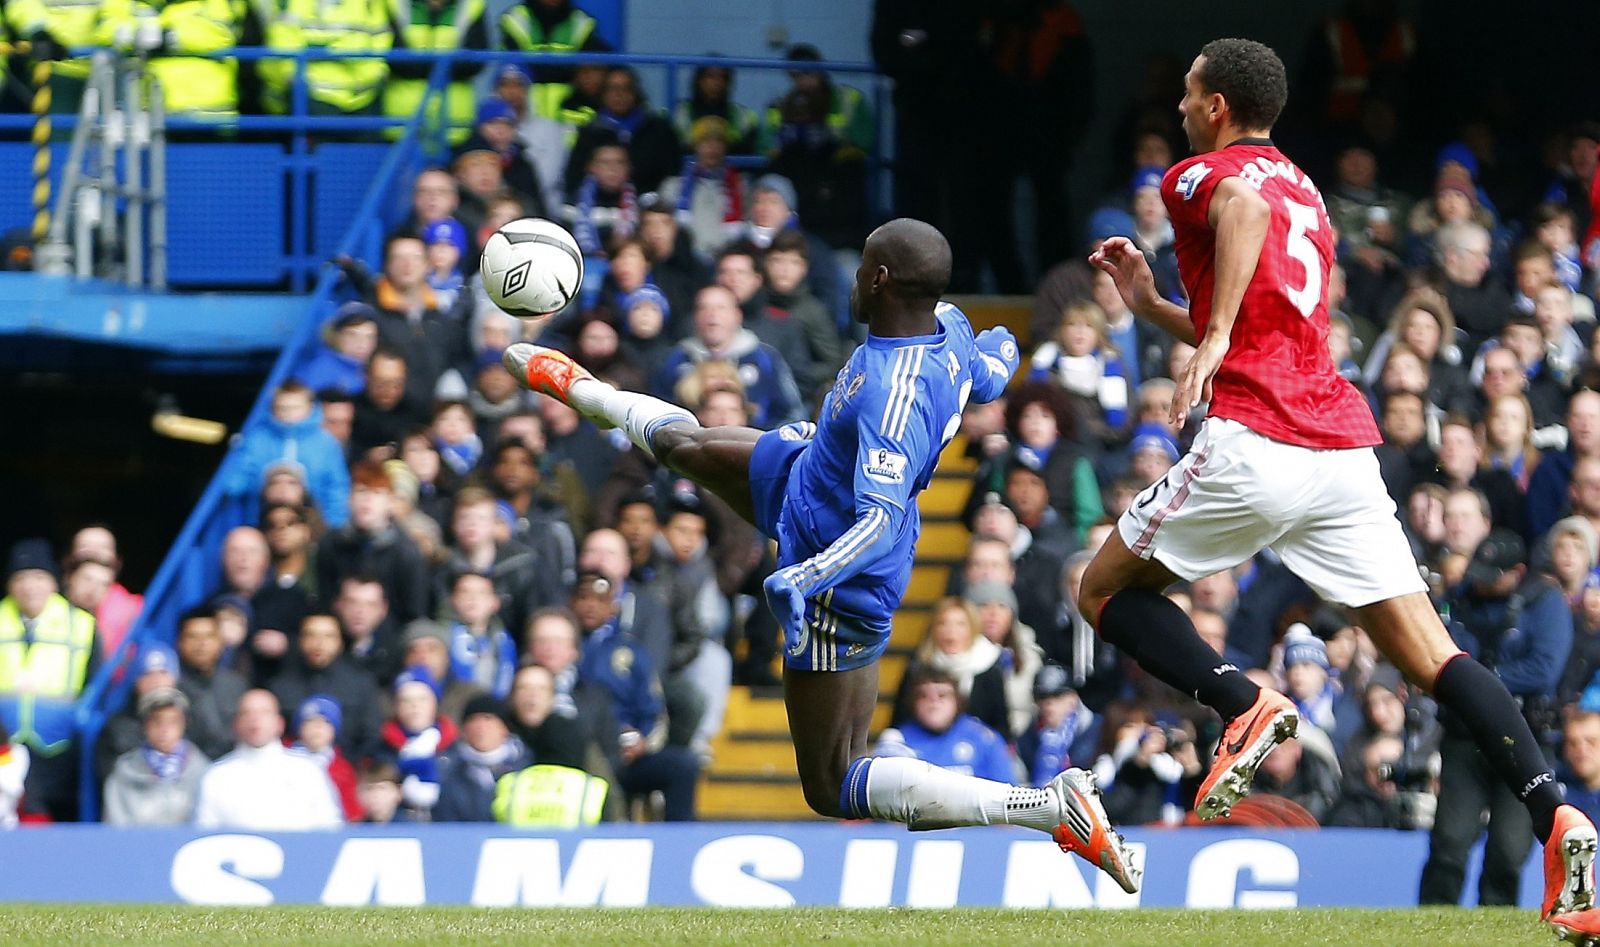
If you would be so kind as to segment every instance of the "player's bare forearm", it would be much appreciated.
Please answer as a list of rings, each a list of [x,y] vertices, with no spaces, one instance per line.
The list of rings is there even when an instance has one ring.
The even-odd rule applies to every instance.
[[[1197,345],[1198,341],[1195,330],[1187,309],[1163,298],[1157,299],[1135,310],[1135,315],[1148,321],[1175,338],[1190,345]]]
[[[1240,178],[1230,178],[1219,183],[1208,210],[1208,217],[1215,231],[1215,279],[1211,313],[1204,341],[1226,342],[1230,336],[1246,290],[1254,274],[1270,223],[1270,208],[1266,201]]]

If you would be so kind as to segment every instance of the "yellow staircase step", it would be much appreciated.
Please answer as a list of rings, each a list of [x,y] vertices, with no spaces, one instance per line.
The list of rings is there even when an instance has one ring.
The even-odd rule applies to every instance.
[[[959,519],[972,490],[972,481],[964,477],[936,477],[930,483],[928,487],[919,497],[919,508],[925,521],[941,519]]]
[[[765,780],[737,780],[710,778],[701,781],[697,802],[698,815],[701,820],[806,820],[818,818],[805,802],[798,779],[791,781]]]
[[[749,731],[787,735],[789,731],[786,711],[782,699],[751,696],[749,688],[736,687],[730,690],[724,730],[731,733],[739,733]]]
[[[902,607],[930,606],[944,596],[949,579],[950,567],[942,565],[924,565],[919,563],[913,566],[912,574],[903,601]]]
[[[725,738],[714,741],[711,772],[726,777],[754,775],[765,777],[797,775],[792,742],[785,736],[781,738]]]
[[[917,560],[927,562],[956,563],[965,559],[970,543],[970,532],[959,522],[924,522],[915,552]]]
[[[894,617],[890,647],[908,651],[920,645],[930,624],[932,612],[925,610],[903,610]]]

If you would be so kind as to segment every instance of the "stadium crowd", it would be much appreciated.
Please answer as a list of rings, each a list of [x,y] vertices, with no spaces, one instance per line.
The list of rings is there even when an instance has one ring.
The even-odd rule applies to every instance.
[[[106,724],[95,753],[108,821],[287,828],[412,819],[576,825],[604,818],[688,819],[733,685],[775,685],[777,630],[759,592],[773,562],[767,543],[725,504],[552,399],[523,392],[501,366],[500,351],[517,338],[561,346],[602,379],[679,401],[706,423],[776,427],[813,416],[862,334],[848,314],[849,257],[866,225],[859,196],[872,124],[859,93],[803,66],[819,53],[797,46],[791,90],[761,114],[732,101],[732,70],[704,67],[672,115],[651,109],[630,69],[575,66],[568,75],[500,68],[449,162],[415,176],[408,219],[374,262],[341,259],[350,299],[328,318],[320,346],[273,395],[270,420],[245,434],[225,485],[248,511],[222,547],[222,585],[133,659],[129,704]],[[1501,675],[1558,765],[1570,801],[1600,818],[1600,360],[1591,200],[1600,131],[1588,123],[1552,130],[1546,166],[1506,167],[1479,125],[1405,151],[1369,120],[1383,92],[1376,83],[1353,106],[1338,81],[1307,108],[1326,106],[1322,190],[1340,251],[1328,288],[1331,359],[1370,399],[1386,440],[1376,453],[1421,568],[1455,641]],[[963,516],[973,540],[911,659],[878,750],[1040,786],[1070,764],[1095,770],[1117,823],[1183,823],[1219,729],[1215,718],[1100,643],[1072,604],[1085,566],[1120,514],[1179,460],[1205,412],[1168,424],[1174,376],[1192,350],[1137,322],[1086,252],[1112,234],[1133,238],[1149,257],[1164,295],[1183,302],[1160,181],[1183,139],[1164,89],[1160,109],[1136,105],[1120,124],[1129,180],[1089,216],[1088,233],[1040,277],[1029,322],[1031,368],[1001,403],[968,407],[960,434],[977,470]],[[1363,630],[1264,551],[1249,564],[1169,591],[1222,656],[1297,702],[1302,730],[1264,764],[1246,821],[1432,830],[1423,900],[1456,902],[1470,846],[1492,812],[1484,901],[1509,904],[1532,837],[1521,807],[1423,690],[1380,661]],[[139,599],[118,584],[115,538],[100,525],[79,531],[62,561],[40,540],[11,548],[0,615],[0,699],[13,733],[0,759],[0,817],[73,818],[75,783],[66,706],[124,635]],[[550,319],[521,322],[493,308],[474,279],[477,249],[497,226],[529,214],[564,220],[584,250],[587,274],[578,302]],[[585,16],[560,0],[529,0],[499,24],[514,48],[598,49]],[[764,154],[767,167],[750,175],[725,163],[730,154]],[[1051,21],[1064,51],[1073,25]],[[396,23],[395,43],[425,35]],[[920,27],[897,34],[913,53]]]

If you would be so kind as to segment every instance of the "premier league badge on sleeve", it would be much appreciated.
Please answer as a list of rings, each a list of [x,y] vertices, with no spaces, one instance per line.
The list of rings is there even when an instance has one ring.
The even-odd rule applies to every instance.
[[[1178,178],[1175,185],[1176,192],[1186,201],[1191,199],[1200,182],[1213,170],[1203,162],[1199,162],[1185,170]]]

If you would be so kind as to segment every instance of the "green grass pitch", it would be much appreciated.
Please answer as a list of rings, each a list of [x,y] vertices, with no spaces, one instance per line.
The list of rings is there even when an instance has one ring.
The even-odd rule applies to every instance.
[[[20,947],[103,944],[200,945],[416,945],[469,944],[522,945],[686,945],[733,944],[765,947],[792,944],[927,946],[931,945],[1158,945],[1162,947],[1294,947],[1298,945],[1550,945],[1558,942],[1529,912],[1505,909],[1184,911],[1178,910],[1095,911],[951,910],[859,910],[800,908],[783,910],[623,909],[321,908],[317,907],[211,908],[175,906],[0,905],[0,925],[5,944]]]

